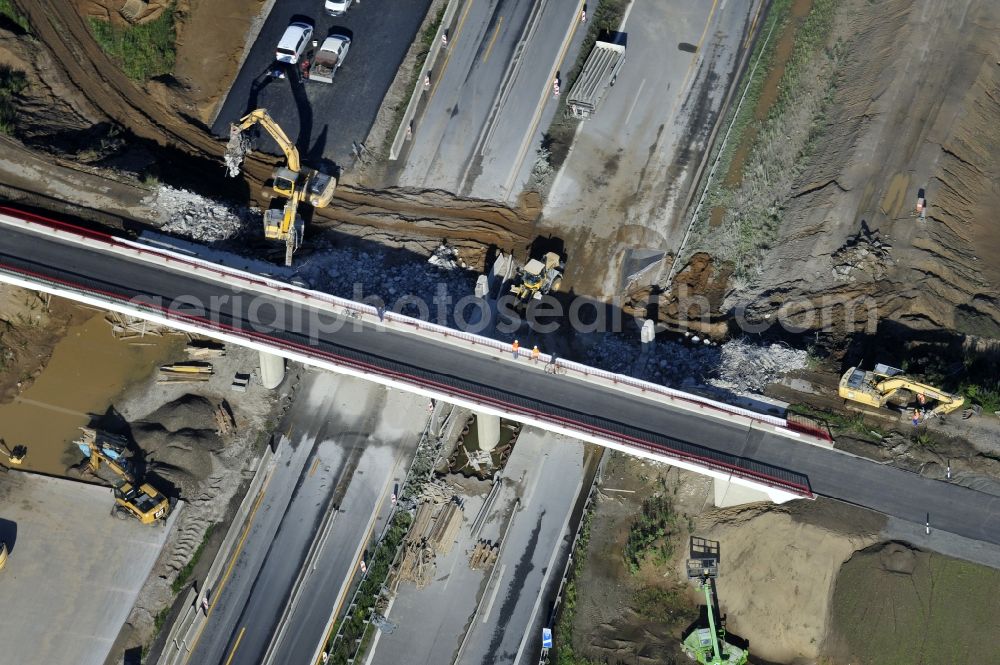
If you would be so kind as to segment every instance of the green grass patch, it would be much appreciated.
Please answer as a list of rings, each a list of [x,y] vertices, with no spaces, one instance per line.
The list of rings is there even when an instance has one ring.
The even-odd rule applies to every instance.
[[[27,86],[27,80],[24,72],[13,68],[7,65],[0,65],[0,133],[7,135],[13,135],[15,128],[15,120],[17,116],[18,103],[16,98]]]
[[[556,665],[597,665],[597,663],[576,654],[572,646],[573,626],[575,617],[578,592],[576,581],[583,569],[589,544],[591,526],[593,517],[593,504],[582,517],[579,539],[575,551],[575,557],[568,581],[563,590],[563,599],[558,611],[558,616],[553,631],[554,657],[549,660]]]
[[[831,633],[845,643],[855,663],[877,663],[881,665],[1000,663],[1000,642],[987,636],[1000,632],[1000,571],[930,552],[899,553],[900,548],[888,544],[888,552],[897,551],[890,557],[877,547],[857,553],[840,568],[834,591],[831,610]],[[907,566],[899,573],[901,563]]]
[[[30,26],[26,17],[12,0],[0,0],[0,16],[5,17],[14,24],[20,27],[26,33],[30,33]]]
[[[755,114],[765,81],[774,65],[774,57],[778,41],[778,37],[789,19],[791,0],[774,0],[771,4],[750,57],[743,101],[737,112],[737,103],[731,104],[721,127],[727,127],[733,122],[729,141],[722,147],[717,170],[717,179],[712,182],[707,199],[711,202],[720,200],[724,177],[730,170],[735,155],[749,126],[755,121]],[[765,44],[765,38],[769,33],[771,37]]]
[[[668,496],[655,496],[644,501],[640,515],[632,524],[624,548],[623,555],[627,566],[632,574],[636,574],[646,560],[650,557],[658,564],[664,564],[673,553],[672,537],[677,525],[677,515]]]
[[[183,589],[200,559],[207,543],[216,526],[213,524],[206,529],[201,542],[186,565],[181,570],[171,586],[173,593],[177,594]]]
[[[95,18],[90,18],[89,22],[92,34],[99,45],[121,68],[126,75],[135,81],[144,82],[154,77],[170,73],[174,67],[176,56],[175,8],[172,3],[154,20],[141,25],[120,26]]]
[[[967,398],[967,402],[980,406],[984,412],[992,413],[1000,410],[1000,383],[992,382],[974,383],[966,382],[961,385],[960,392]]]
[[[781,222],[781,210],[788,196],[787,174],[794,174],[813,152],[826,127],[826,112],[836,90],[836,67],[842,48],[840,43],[825,53],[831,64],[815,59],[823,50],[832,28],[837,5],[836,0],[814,0],[809,13],[795,29],[790,53],[784,63],[777,60],[779,45],[791,20],[791,0],[775,0],[768,11],[749,61],[749,69],[739,92],[743,103],[731,105],[721,126],[731,132],[726,143],[713,149],[712,160],[719,158],[715,176],[707,186],[706,206],[699,215],[698,229],[702,244],[713,246],[718,259],[733,262],[735,283],[746,285],[759,274],[760,252],[775,241]],[[778,66],[783,66],[774,97],[765,113],[759,108],[769,78]],[[720,228],[708,228],[712,208],[728,210]],[[818,85],[813,76],[830,76],[829,86]],[[741,181],[726,185],[726,179],[741,174]],[[741,155],[740,172],[733,172],[737,155]]]
[[[366,562],[368,571],[360,586],[354,610],[336,625],[326,649],[329,654],[329,663],[333,665],[346,665],[356,654],[356,644],[361,641],[362,646],[368,644],[369,613],[374,610],[382,587],[389,576],[391,565],[410,526],[412,519],[408,512],[397,512],[393,518],[391,525],[384,537],[380,540],[373,553]],[[342,638],[334,641],[339,630]]]
[[[684,621],[694,621],[698,616],[698,609],[687,600],[685,587],[677,585],[668,588],[656,587],[644,587],[637,592],[633,601],[633,608],[641,616],[648,621],[664,623],[674,623]]]

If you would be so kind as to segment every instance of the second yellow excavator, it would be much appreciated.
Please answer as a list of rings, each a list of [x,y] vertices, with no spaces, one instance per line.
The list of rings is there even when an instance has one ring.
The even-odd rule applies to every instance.
[[[149,483],[140,483],[126,455],[127,442],[121,437],[105,432],[82,426],[83,435],[74,442],[87,458],[89,470],[111,484],[114,493],[116,514],[134,517],[144,524],[150,524],[166,519],[170,511],[170,500]],[[110,472],[102,476],[100,472],[105,468]]]
[[[913,394],[916,401],[916,408],[925,418],[948,414],[962,407],[966,401],[963,396],[945,392],[935,387],[920,383],[903,375],[903,370],[878,363],[872,371],[865,371],[853,366],[845,373],[840,381],[838,393],[842,398],[865,405],[878,408],[884,407],[888,401],[904,390]],[[936,403],[932,408],[926,408],[928,399]]]

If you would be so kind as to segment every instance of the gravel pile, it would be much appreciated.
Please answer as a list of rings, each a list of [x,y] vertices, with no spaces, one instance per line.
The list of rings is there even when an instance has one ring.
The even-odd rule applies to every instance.
[[[588,351],[586,362],[594,366],[675,388],[686,388],[700,386],[715,388],[734,393],[762,393],[767,385],[779,380],[785,373],[806,367],[807,353],[777,344],[766,346],[755,345],[743,340],[732,340],[721,345],[706,345],[698,338],[690,338],[685,341],[658,341],[644,362],[640,359],[641,343],[633,337],[607,334]]]
[[[218,242],[236,237],[248,228],[257,229],[261,223],[261,212],[254,208],[230,206],[186,190],[160,185],[155,192],[145,199],[144,203],[156,211],[162,224],[161,230],[167,233],[178,235],[201,242]]]
[[[315,252],[298,265],[297,275],[305,280],[315,289],[339,296],[376,304],[381,300],[387,310],[425,318],[437,323],[452,324],[451,306],[463,297],[473,295],[477,274],[461,268],[446,260],[440,262],[446,267],[438,267],[426,261],[398,260],[403,253],[398,250],[378,251],[364,251],[348,248],[332,248]],[[451,305],[441,308],[445,319],[440,320],[436,299],[449,298]]]

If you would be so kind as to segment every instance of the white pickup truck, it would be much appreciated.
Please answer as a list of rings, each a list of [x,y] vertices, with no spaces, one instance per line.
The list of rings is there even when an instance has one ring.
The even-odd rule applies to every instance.
[[[309,80],[328,83],[332,82],[338,68],[342,66],[348,52],[351,42],[350,38],[345,36],[333,35],[326,38],[315,55],[309,71]]]

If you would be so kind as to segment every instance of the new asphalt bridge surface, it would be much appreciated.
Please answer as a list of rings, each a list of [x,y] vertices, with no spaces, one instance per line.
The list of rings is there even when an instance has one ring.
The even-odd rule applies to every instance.
[[[192,317],[185,307],[156,314],[189,323],[200,321],[208,332],[224,330],[250,342],[362,372],[392,377],[401,385],[471,399],[542,426],[548,423],[593,440],[596,434],[647,455],[652,452],[734,473],[800,494],[815,493],[865,507],[921,525],[928,516],[932,528],[1000,545],[1000,498],[801,441],[737,418],[725,419],[655,401],[634,392],[532,368],[530,361],[490,355],[416,334],[357,320],[337,326],[338,315],[331,308],[293,303],[279,292],[247,294],[247,290],[202,270],[195,271],[180,257],[168,263],[156,263],[81,245],[79,239],[41,234],[0,212],[0,253],[0,280],[32,284],[72,295],[81,293],[110,304],[142,298],[168,303],[201,303],[213,323]],[[298,324],[257,333],[251,312],[264,312],[268,322],[279,312],[288,322],[322,320],[328,325],[310,331]]]

